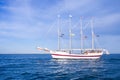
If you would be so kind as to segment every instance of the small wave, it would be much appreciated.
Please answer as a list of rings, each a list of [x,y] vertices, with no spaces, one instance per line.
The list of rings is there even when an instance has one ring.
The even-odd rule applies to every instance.
[[[16,78],[12,77],[7,77],[3,80],[14,80]]]
[[[20,74],[22,75],[30,75],[32,73],[24,72],[22,73]]]

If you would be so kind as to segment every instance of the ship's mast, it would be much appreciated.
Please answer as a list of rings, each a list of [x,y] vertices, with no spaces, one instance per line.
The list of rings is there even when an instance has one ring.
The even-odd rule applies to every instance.
[[[71,23],[72,15],[69,15],[69,34],[70,38],[69,45],[70,53],[72,49],[72,36],[71,25],[72,27]]]
[[[94,36],[93,25],[93,19],[91,19],[91,29],[92,41],[92,49],[94,49]]]
[[[62,49],[60,47],[60,36],[61,32],[60,27],[60,15],[58,15],[58,50]]]
[[[81,39],[80,37],[81,41],[80,43],[81,45],[81,52],[82,54],[83,46],[83,36],[82,23],[82,16],[80,19],[80,31]]]

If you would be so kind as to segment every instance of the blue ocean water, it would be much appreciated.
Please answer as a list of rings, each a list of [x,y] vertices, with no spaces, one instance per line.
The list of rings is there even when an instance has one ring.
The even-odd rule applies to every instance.
[[[96,60],[71,60],[55,59],[51,59],[51,56],[47,54],[0,54],[0,80],[120,80],[120,54],[117,54],[103,55],[100,59]]]

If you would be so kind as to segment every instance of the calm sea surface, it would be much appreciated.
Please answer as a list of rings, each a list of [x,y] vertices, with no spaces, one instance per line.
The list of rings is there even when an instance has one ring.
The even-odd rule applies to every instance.
[[[0,80],[120,80],[120,54],[116,54],[104,55],[98,60],[63,60],[57,59],[59,60],[53,59],[51,59],[51,56],[47,54],[0,54]]]

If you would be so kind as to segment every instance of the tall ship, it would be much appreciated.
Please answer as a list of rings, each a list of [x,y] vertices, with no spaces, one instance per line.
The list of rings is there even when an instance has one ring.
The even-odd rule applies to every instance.
[[[80,28],[79,32],[80,36],[80,41],[79,39],[80,43],[80,48],[72,48],[72,36],[73,34],[71,26],[71,21],[72,17],[73,16],[69,15],[69,27],[70,25],[69,32],[69,48],[67,49],[62,49],[61,47],[61,43],[60,45],[61,41],[61,37],[62,33],[60,29],[60,26],[58,25],[58,50],[52,50],[45,48],[37,47],[38,50],[41,50],[47,52],[51,54],[52,58],[57,59],[98,59],[104,54],[109,54],[108,50],[100,48],[95,48],[95,35],[93,27],[93,19],[90,20],[91,32],[90,30],[91,34],[91,48],[83,48],[84,44],[83,45],[84,41],[84,38],[83,40],[84,35],[82,21],[82,17],[80,20]],[[60,15],[58,15],[58,23],[59,25],[60,23]]]

